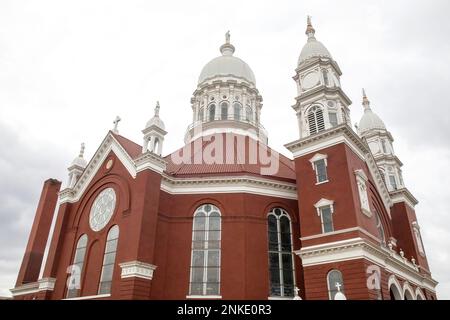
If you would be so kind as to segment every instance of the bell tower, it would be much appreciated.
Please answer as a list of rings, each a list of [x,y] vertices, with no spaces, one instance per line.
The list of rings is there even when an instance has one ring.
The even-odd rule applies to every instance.
[[[295,72],[294,79],[297,85],[297,92],[296,103],[292,106],[297,114],[300,138],[304,138],[317,133],[344,123],[351,125],[349,110],[350,100],[341,88],[340,79],[342,73],[337,63],[323,44],[316,39],[315,34],[315,30],[312,25],[310,16],[308,16],[306,29],[307,41],[301,52]]]

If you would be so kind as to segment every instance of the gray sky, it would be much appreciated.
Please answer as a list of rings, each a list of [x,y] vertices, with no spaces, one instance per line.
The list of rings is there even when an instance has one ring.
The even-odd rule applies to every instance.
[[[2,0],[0,7],[0,295],[7,295],[14,285],[44,179],[51,177],[66,181],[66,167],[78,153],[81,142],[85,142],[87,159],[93,155],[117,114],[123,119],[119,127],[121,134],[137,142],[142,141],[141,130],[152,115],[156,99],[161,101],[161,114],[168,131],[163,154],[182,146],[185,129],[191,121],[190,99],[202,67],[218,54],[226,31],[231,29],[231,41],[236,47],[235,55],[246,61],[254,71],[258,87],[263,97],[262,123],[268,129],[270,146],[289,156],[283,145],[298,138],[295,112],[291,109],[296,93],[293,77],[298,55],[307,38],[304,34],[306,15],[312,15],[317,39],[325,44],[343,71],[342,87],[354,103],[351,107],[353,124],[362,117],[361,88],[365,86],[373,109],[385,122],[394,137],[396,153],[403,162],[405,183],[420,202],[416,209],[432,273],[439,282],[438,297],[450,299],[450,276],[447,271],[450,261],[450,226],[449,149],[450,125],[446,95],[450,87],[450,22],[448,15],[450,4],[448,0],[418,1],[332,1],[229,1],[215,3],[211,1],[40,1]]]

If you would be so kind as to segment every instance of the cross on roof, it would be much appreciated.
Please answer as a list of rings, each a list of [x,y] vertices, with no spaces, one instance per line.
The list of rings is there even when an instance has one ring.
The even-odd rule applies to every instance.
[[[115,120],[113,122],[114,126],[113,131],[114,133],[118,133],[118,124],[122,119],[118,116],[116,116]]]
[[[338,281],[337,283],[336,281],[335,286],[337,289],[339,293],[341,291],[342,283],[341,285]]]

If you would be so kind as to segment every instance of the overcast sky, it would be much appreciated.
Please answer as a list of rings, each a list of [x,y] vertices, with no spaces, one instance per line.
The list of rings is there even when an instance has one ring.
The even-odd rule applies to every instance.
[[[226,31],[231,30],[231,41],[236,47],[235,55],[246,61],[254,71],[258,88],[263,97],[262,122],[269,132],[269,145],[289,156],[283,145],[298,138],[296,117],[292,107],[297,90],[292,79],[300,51],[306,40],[305,31],[306,14],[312,15],[317,39],[324,43],[343,71],[342,86],[353,102],[351,109],[352,123],[358,122],[362,114],[361,88],[365,87],[373,109],[385,122],[395,139],[394,147],[403,164],[404,181],[420,202],[416,209],[433,277],[441,283],[437,286],[439,298],[450,298],[450,203],[449,144],[450,130],[448,94],[450,87],[450,22],[448,15],[450,4],[448,0],[408,1],[332,1],[208,1],[43,1],[1,0],[0,8],[0,295],[8,295],[15,282],[34,216],[43,181],[49,177],[67,181],[66,168],[78,153],[81,142],[85,142],[87,159],[93,155],[118,114],[123,120],[118,127],[121,134],[139,143],[145,122],[152,116],[156,99],[161,103],[161,115],[168,132],[162,153],[166,154],[182,146],[185,129],[191,121],[190,99],[202,67],[218,54]]]

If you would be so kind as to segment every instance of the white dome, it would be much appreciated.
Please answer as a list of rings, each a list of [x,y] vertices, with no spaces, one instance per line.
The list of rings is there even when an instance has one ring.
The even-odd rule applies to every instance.
[[[374,129],[378,129],[385,130],[386,128],[385,124],[384,123],[378,115],[373,112],[370,108],[366,108],[368,109],[365,109],[364,113],[359,123],[358,131],[361,133]]]
[[[319,41],[318,41],[314,38],[309,38],[307,43],[304,46],[300,54],[298,61],[298,65],[299,65],[309,59],[315,57],[321,57],[333,59],[331,55],[325,46]]]
[[[334,300],[347,300],[346,296],[340,291],[338,291],[335,295]]]
[[[222,55],[213,59],[204,66],[200,74],[198,81],[199,84],[207,80],[217,77],[225,77],[227,76],[239,78],[255,85],[256,83],[255,77],[253,72],[247,63],[237,57],[233,56],[234,50],[234,46],[228,43],[226,43],[220,48]]]
[[[87,161],[83,158],[79,156],[79,157],[76,158],[72,161],[71,166],[75,166],[74,165],[84,168],[85,168],[87,164]]]
[[[153,125],[158,127],[164,130],[165,130],[165,126],[163,121],[161,120],[159,116],[154,116],[153,118],[148,121],[145,128],[147,128]]]

